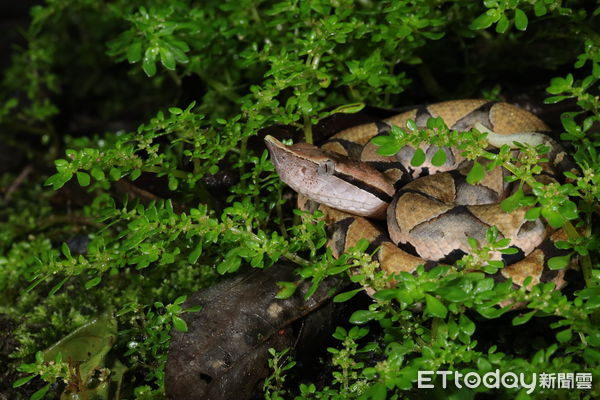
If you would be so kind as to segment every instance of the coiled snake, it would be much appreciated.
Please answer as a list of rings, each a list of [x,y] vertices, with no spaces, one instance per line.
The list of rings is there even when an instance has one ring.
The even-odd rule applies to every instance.
[[[421,145],[427,157],[424,165],[413,167],[410,162],[416,149],[406,146],[393,156],[380,156],[370,141],[373,137],[387,133],[392,124],[403,128],[410,119],[420,128],[424,128],[429,117],[441,117],[450,129],[461,131],[475,129],[488,132],[487,142],[492,147],[519,142],[535,145],[544,143],[550,146],[549,162],[540,178],[543,183],[560,178],[564,156],[559,145],[543,133],[549,130],[545,123],[531,113],[508,103],[479,100],[456,100],[419,107],[381,121],[356,126],[337,133],[320,147],[302,143],[289,146],[268,135],[265,139],[272,160],[281,179],[300,194],[321,204],[326,220],[334,227],[329,244],[337,257],[363,237],[379,248],[376,256],[382,268],[392,275],[401,271],[412,272],[421,264],[427,269],[442,263],[453,263],[469,252],[468,237],[485,242],[486,232],[492,225],[498,229],[500,237],[509,238],[512,247],[517,249],[515,254],[493,254],[494,258],[502,260],[506,266],[492,276],[497,282],[512,279],[513,285],[522,286],[527,277],[532,276],[531,284],[553,281],[559,289],[564,285],[564,270],[552,270],[547,267],[549,258],[566,254],[553,244],[558,240],[566,240],[563,230],[552,230],[540,220],[529,221],[524,218],[527,208],[521,207],[509,213],[502,210],[499,203],[515,189],[503,179],[508,172],[499,167],[492,170],[477,184],[468,184],[465,178],[472,164],[453,148],[445,148],[446,162],[441,166],[434,166],[431,160],[439,148],[425,144]],[[387,232],[381,229],[375,219],[387,219]]]

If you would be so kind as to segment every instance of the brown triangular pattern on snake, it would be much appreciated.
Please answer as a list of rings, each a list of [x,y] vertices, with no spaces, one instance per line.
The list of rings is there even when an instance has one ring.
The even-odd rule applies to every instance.
[[[503,195],[504,191],[497,192],[497,186],[503,186],[501,181],[499,184],[492,181],[487,177],[488,181],[486,182],[486,178],[476,185],[471,185],[467,183],[466,179],[468,172],[471,168],[470,164],[459,170],[452,170],[447,173],[452,175],[454,179],[456,188],[456,196],[455,203],[461,205],[484,204],[488,204],[495,203],[501,200]],[[492,172],[492,176],[502,180],[502,175],[495,175]],[[489,187],[483,183],[486,183],[492,187]]]
[[[545,268],[540,277],[540,282],[545,283],[552,281],[555,281],[559,275],[561,271],[557,270],[553,270],[548,268]]]
[[[429,105],[428,109],[434,117],[442,117],[447,126],[450,127],[454,126],[457,121],[488,102],[485,100],[466,100],[458,102],[445,102]]]
[[[356,217],[354,222],[349,228],[347,233],[346,246],[346,250],[356,245],[360,239],[366,239],[372,243],[377,241],[380,237],[383,231],[373,223],[367,219],[359,217]],[[379,244],[375,244],[376,247]]]
[[[513,245],[517,246],[526,254],[528,254],[541,244],[547,235],[547,227],[538,219],[531,221],[523,221],[518,231],[516,238],[510,238]]]
[[[487,169],[483,179],[478,183],[481,185],[491,189],[498,194],[499,198],[505,189],[504,178],[505,173],[503,168],[497,167],[488,172]],[[480,162],[485,167],[489,163],[488,159]]]
[[[398,190],[402,187],[408,182],[409,174],[405,167],[402,163],[395,161],[364,161],[369,165],[379,171],[383,173],[390,181],[390,182],[394,182],[394,187]]]
[[[537,249],[522,260],[514,264],[508,266],[502,269],[502,275],[507,278],[512,278],[513,283],[523,286],[523,282],[528,276],[532,276],[532,281],[529,287],[529,289],[540,282],[539,278],[544,268],[544,255],[542,251]]]
[[[525,207],[518,208],[510,213],[505,212],[501,207],[500,204],[491,204],[489,205],[474,205],[468,206],[469,211],[479,219],[489,226],[496,226],[501,234],[505,237],[516,237],[527,210]]]
[[[448,259],[448,256],[459,250],[465,253],[469,251],[469,247],[466,237],[472,237],[480,241],[485,240],[485,233],[488,227],[485,223],[481,221],[471,214],[466,206],[455,206],[446,212],[427,220],[423,220],[411,229],[407,238],[421,257],[431,260],[441,260]]]
[[[391,125],[384,121],[378,120],[374,122],[377,128],[377,134],[376,136],[387,134],[388,134],[391,128]]]
[[[403,190],[408,190],[423,193],[428,196],[437,199],[446,204],[453,204],[456,196],[456,188],[453,176],[449,173],[438,173],[440,174],[426,176],[411,182],[404,186]]]
[[[326,224],[332,224],[347,218],[357,218],[357,216],[349,213],[332,208],[322,204],[315,203],[319,205],[318,209],[323,213]],[[302,198],[306,198],[307,197],[301,194]],[[299,198],[300,200],[300,195]]]
[[[400,272],[413,272],[419,265],[423,265],[424,261],[423,259],[410,254],[400,249],[391,242],[383,242],[378,253],[378,260],[383,268],[389,273],[393,274],[397,274]]]
[[[395,161],[394,157],[390,156],[386,156],[382,155],[377,152],[378,146],[374,145],[372,142],[368,142],[363,146],[360,158],[363,162],[379,164],[381,165],[386,164],[394,163]],[[388,133],[391,126],[386,122],[382,121],[378,121],[374,124],[376,124],[378,133],[374,136],[384,135]],[[385,170],[377,168],[382,172]]]
[[[350,156],[348,150],[341,142],[342,138],[338,140],[332,140],[328,141],[322,145],[321,146],[322,149],[328,151],[336,153],[342,155],[346,156]]]
[[[433,116],[429,111],[427,107],[426,106],[422,106],[417,109],[417,112],[415,118],[415,122],[417,126],[417,127],[421,129],[426,128],[426,124],[429,118],[432,118]]]
[[[360,158],[363,162],[372,163],[392,163],[397,160],[392,156],[386,156],[382,155],[377,152],[378,147],[371,142],[369,142],[363,147]]]
[[[415,120],[416,118],[417,113],[417,109],[413,109],[413,110],[408,111],[392,117],[385,119],[386,123],[395,125],[401,128],[406,128],[406,122],[409,120]]]
[[[349,157],[354,160],[360,160],[360,157],[363,147],[357,143],[349,140],[339,138],[335,138],[327,141],[320,147],[325,150],[335,152],[339,154],[345,155]]]
[[[379,127],[374,123],[368,123],[349,128],[342,131],[334,135],[331,139],[343,139],[357,143],[360,145],[364,145],[370,141],[372,137],[376,136],[379,132]]]
[[[409,232],[415,226],[438,216],[453,208],[453,205],[448,205],[421,195],[416,193],[407,192],[399,196],[395,208],[395,219],[399,227],[401,232]],[[393,242],[397,241],[390,231]],[[402,207],[398,206],[397,203],[403,203]],[[391,219],[388,216],[388,221]]]
[[[492,130],[492,125],[490,121],[489,114],[490,110],[496,102],[488,102],[483,104],[466,115],[458,120],[452,125],[451,124],[451,129],[459,131],[467,131],[473,128],[476,123],[480,123],[485,127]]]
[[[523,109],[507,103],[497,103],[490,109],[490,120],[492,124],[492,129],[495,133],[502,134],[518,133],[523,132],[546,131],[550,131],[546,124],[533,114]]]
[[[329,225],[331,230],[330,237],[328,245],[332,250],[334,257],[338,257],[346,250],[347,246],[348,231],[355,219],[354,217],[348,217]]]

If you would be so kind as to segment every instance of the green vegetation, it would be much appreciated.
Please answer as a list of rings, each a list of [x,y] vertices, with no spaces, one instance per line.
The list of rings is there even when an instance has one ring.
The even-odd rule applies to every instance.
[[[263,385],[268,398],[473,398],[475,392],[449,387],[446,392],[416,390],[417,370],[545,372],[590,372],[594,379],[593,390],[500,390],[493,398],[598,398],[600,394],[600,278],[597,219],[600,194],[600,97],[600,8],[582,1],[538,0],[359,1],[339,0],[224,1],[158,0],[48,0],[31,8],[31,19],[2,74],[0,85],[0,158],[19,161],[0,166],[0,336],[7,345],[0,354],[0,393],[10,398],[59,398],[62,392],[110,399],[117,385],[121,399],[164,399],[164,370],[171,329],[186,330],[182,309],[185,297],[245,265],[265,269],[282,257],[298,264],[300,277],[316,285],[325,278],[358,267],[350,279],[378,290],[368,308],[354,311],[348,324],[331,334],[340,343],[329,351],[326,382],[285,379],[297,369],[287,351],[273,352],[273,374]],[[546,148],[526,148],[529,162],[518,164],[507,151],[486,154],[476,131],[459,136],[434,119],[414,138],[462,145],[470,158],[487,157],[491,165],[502,165],[535,190],[529,196],[520,191],[503,204],[507,209],[530,204],[529,218],[543,217],[551,226],[564,228],[569,238],[560,245],[580,259],[581,285],[560,293],[550,284],[539,284],[530,291],[512,289],[510,282],[496,283],[482,272],[465,272],[465,268],[493,272],[502,267],[484,257],[487,249],[507,246],[490,230],[488,243],[472,243],[477,257],[466,258],[456,266],[396,276],[397,286],[386,289],[387,279],[364,251],[365,245],[336,261],[325,248],[325,226],[315,215],[294,216],[267,153],[255,137],[261,129],[278,124],[289,124],[302,132],[306,141],[313,142],[312,125],[331,114],[356,112],[366,105],[389,108],[453,98],[482,97],[498,99],[541,90],[548,104],[566,105],[558,128],[581,172],[564,185],[541,185],[533,181]],[[378,143],[388,153],[408,139],[400,128]],[[526,309],[516,313],[497,305],[506,299],[523,303]],[[480,180],[485,168],[477,162],[468,179]],[[339,294],[334,301],[346,301],[363,289]],[[568,258],[553,259],[552,268],[565,268]],[[279,295],[290,295],[296,285],[287,283]],[[83,361],[75,367],[68,358]]]

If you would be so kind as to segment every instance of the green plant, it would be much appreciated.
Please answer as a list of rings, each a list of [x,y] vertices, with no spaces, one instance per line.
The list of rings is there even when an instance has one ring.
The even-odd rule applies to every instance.
[[[266,379],[263,385],[263,389],[265,393],[265,398],[271,400],[283,400],[286,393],[283,389],[285,378],[285,373],[296,365],[295,361],[287,361],[290,349],[285,349],[279,353],[274,348],[269,348],[269,354],[273,357],[268,360],[269,369],[273,369],[273,373]]]

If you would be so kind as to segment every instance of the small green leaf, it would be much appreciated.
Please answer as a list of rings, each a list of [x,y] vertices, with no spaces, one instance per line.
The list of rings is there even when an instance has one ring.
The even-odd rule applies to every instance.
[[[132,181],[134,181],[141,176],[142,171],[139,169],[133,169],[135,170],[131,171],[129,178]]]
[[[31,375],[23,378],[19,379],[12,384],[12,387],[15,388],[19,387],[25,384],[34,378],[37,375]]]
[[[54,162],[56,168],[58,172],[65,172],[70,170],[70,165],[68,161],[64,159],[56,159]]]
[[[535,16],[539,17],[544,15],[547,13],[547,9],[542,1],[536,1],[534,5],[534,12]]]
[[[600,360],[600,351],[597,350],[590,347],[586,347],[583,353],[583,357],[585,361],[589,364],[597,364]]]
[[[482,357],[478,358],[476,363],[477,367],[478,370],[482,372],[490,371],[492,368],[492,364],[485,358]]]
[[[544,102],[546,104],[554,104],[569,98],[571,96],[566,96],[562,95],[560,96],[552,96],[545,99]]]
[[[572,331],[570,328],[559,332],[556,335],[557,340],[561,343],[564,343],[569,341],[572,337]]]
[[[378,314],[378,313],[373,311],[367,310],[356,310],[351,316],[349,320],[351,323],[356,324],[364,324],[370,321],[375,318]]]
[[[30,400],[39,400],[43,399],[46,394],[52,385],[48,384],[46,385],[31,395]]]
[[[572,220],[578,218],[578,211],[577,206],[574,202],[567,200],[560,205],[558,211],[564,218],[568,220]]]
[[[97,167],[93,167],[90,172],[91,176],[95,179],[99,181],[101,181],[105,179],[105,175],[103,171],[99,168]]]
[[[286,299],[292,296],[295,292],[298,286],[299,285],[295,282],[278,281],[277,284],[280,289],[279,290],[275,297],[278,299]]]
[[[180,332],[186,332],[188,331],[188,327],[186,322],[181,318],[173,314],[172,319],[173,325],[176,330]]]
[[[361,287],[360,289],[356,289],[351,291],[344,292],[339,294],[334,297],[333,302],[340,303],[340,302],[344,302],[350,299],[363,290]]]
[[[128,47],[127,52],[127,59],[129,63],[134,63],[140,61],[142,57],[142,45],[141,41],[135,41]]]
[[[195,248],[194,249],[188,256],[188,262],[191,264],[195,264],[202,253],[203,246],[202,245],[202,241],[199,241]]]
[[[451,302],[463,302],[469,298],[469,295],[466,291],[459,287],[453,286],[455,287],[451,287],[443,288],[438,289],[438,294],[445,299]]]
[[[187,312],[197,312],[201,310],[202,310],[202,306],[198,305],[197,306],[193,306],[185,309],[184,311]]]
[[[479,162],[475,161],[472,168],[471,169],[468,174],[466,179],[468,183],[472,185],[477,183],[481,181],[485,176],[485,170],[484,168]]]
[[[90,288],[98,285],[101,281],[101,277],[96,277],[86,282],[84,286],[85,288],[86,289],[90,289]]]
[[[112,167],[109,172],[109,176],[110,176],[112,180],[116,181],[120,179],[122,175],[121,170],[115,167]]]
[[[499,17],[496,15],[494,15],[488,11],[478,17],[473,21],[472,22],[469,27],[472,30],[476,30],[488,28],[493,23],[497,21]]]
[[[572,116],[565,116],[561,117],[561,122],[563,126],[566,131],[567,132],[577,136],[581,133],[581,129]]]
[[[502,14],[496,25],[496,32],[499,33],[505,33],[507,30],[509,26],[509,21],[505,14],[503,12]]]
[[[236,255],[229,255],[216,267],[218,274],[222,274],[234,272],[238,270],[241,264],[241,258]]]
[[[80,186],[85,187],[89,186],[90,182],[90,175],[84,172],[78,171],[76,174],[77,179]]]
[[[174,191],[176,191],[179,185],[179,181],[175,176],[171,175],[169,175],[168,180],[168,186],[169,190]]]
[[[142,67],[147,76],[151,77],[156,74],[156,58],[158,51],[158,49],[154,47],[150,47],[145,50]]]
[[[365,107],[365,103],[351,103],[349,104],[348,104],[337,107],[331,111],[331,114],[340,113],[350,114],[355,113],[360,111]]]
[[[521,200],[524,196],[523,190],[520,187],[514,194],[505,199],[501,202],[501,206],[502,210],[506,212],[510,212],[514,210],[519,207]]]
[[[525,314],[519,315],[514,318],[513,317],[512,324],[514,326],[516,326],[524,324],[530,320],[536,312],[537,311],[532,311]]]
[[[530,220],[535,220],[539,218],[541,214],[541,208],[539,207],[535,207],[530,209],[525,213],[525,219]]]
[[[549,269],[553,270],[562,269],[566,268],[569,264],[571,256],[570,253],[569,255],[563,256],[558,256],[550,258],[547,263]]]
[[[433,165],[438,167],[444,165],[446,162],[446,153],[444,149],[443,148],[439,148],[436,152],[431,161]]]
[[[427,294],[425,295],[426,301],[426,309],[427,313],[435,317],[444,318],[446,317],[448,311],[445,305],[433,296]]]
[[[425,162],[426,156],[425,152],[421,148],[417,148],[411,160],[411,164],[413,167],[417,167],[421,165]]]
[[[160,56],[162,65],[166,68],[170,70],[175,70],[176,63],[175,60],[173,53],[166,47],[161,45],[160,50]]]
[[[470,248],[474,250],[478,248],[479,248],[479,244],[478,240],[472,237],[467,237],[467,241],[469,245]]]
[[[62,172],[60,172],[51,176],[46,180],[44,184],[48,186],[52,186],[53,190],[57,190],[61,188],[67,182],[71,179],[73,175],[72,172],[66,171]]]
[[[557,229],[562,227],[565,222],[565,219],[563,215],[549,207],[542,207],[541,213],[543,217],[547,220],[551,227]]]
[[[468,335],[472,335],[475,331],[476,327],[474,323],[467,317],[463,314],[461,314],[459,318],[459,324],[461,331]]]
[[[73,258],[72,257],[70,249],[67,243],[65,242],[63,242],[61,247],[61,251],[64,256],[69,259]]]
[[[71,276],[68,276],[64,278],[49,291],[49,296],[51,296],[58,292],[67,281],[70,277]]]
[[[525,31],[528,25],[528,18],[526,14],[520,9],[516,8],[515,11],[515,26],[518,30]]]
[[[515,247],[505,247],[507,248],[499,249],[499,251],[503,254],[505,254],[510,255],[519,253],[519,249]]]

